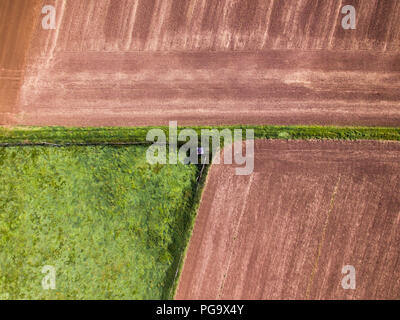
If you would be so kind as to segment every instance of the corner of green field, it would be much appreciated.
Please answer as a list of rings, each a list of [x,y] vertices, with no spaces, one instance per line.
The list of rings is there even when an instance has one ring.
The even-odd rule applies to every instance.
[[[199,186],[197,179],[201,169],[193,165],[151,165],[146,160],[146,146],[140,145],[119,146],[111,145],[82,146],[72,145],[58,147],[37,145],[0,147],[0,166],[2,173],[0,179],[0,298],[9,299],[153,299],[170,298],[171,288],[178,280],[174,275],[187,243],[196,210],[194,204]],[[53,266],[57,272],[57,290],[43,290],[41,286],[43,275],[41,271],[44,266]]]

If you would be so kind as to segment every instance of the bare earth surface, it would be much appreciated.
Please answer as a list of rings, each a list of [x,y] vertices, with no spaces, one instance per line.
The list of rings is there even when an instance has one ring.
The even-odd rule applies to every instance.
[[[169,120],[177,120],[183,125],[248,124],[324,124],[400,126],[400,2],[392,0],[347,1],[235,0],[208,1],[198,0],[38,0],[41,5],[55,4],[57,15],[57,30],[43,30],[41,24],[42,16],[31,1],[34,20],[35,29],[26,61],[26,73],[17,99],[13,98],[15,105],[4,124],[101,126],[99,125],[152,125],[167,124]],[[341,26],[341,8],[346,4],[353,4],[357,11],[357,30],[344,30]],[[17,37],[18,28],[8,28],[2,31],[8,37]],[[11,0],[3,0],[2,3],[15,3]],[[0,51],[4,58],[4,46]]]
[[[275,141],[257,141],[255,147],[255,170],[251,176],[235,176],[234,165],[213,165],[209,174],[176,295],[176,299],[400,299],[400,183],[400,144],[393,142]],[[356,290],[344,290],[340,284],[344,276],[341,272],[344,265],[353,265],[356,270]]]
[[[40,2],[36,0],[1,0],[0,3],[0,124],[4,124],[8,122],[11,115],[16,112],[16,108],[19,90],[23,82],[23,78],[25,67],[25,63],[30,41],[35,23],[38,14],[37,5]]]

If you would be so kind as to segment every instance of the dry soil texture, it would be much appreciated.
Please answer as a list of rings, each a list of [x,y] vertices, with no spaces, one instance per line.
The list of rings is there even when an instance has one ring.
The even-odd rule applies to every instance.
[[[36,17],[34,34],[26,63],[27,72],[14,113],[14,124],[63,125],[146,125],[167,124],[169,120],[176,120],[185,125],[206,124],[327,124],[400,126],[400,1],[394,0],[345,1],[331,0],[219,0],[40,0],[43,4],[54,4],[57,14],[57,30],[42,30],[41,19],[45,16],[31,6]],[[353,4],[357,13],[357,30],[345,30],[340,26],[343,15],[340,11],[345,4]],[[7,28],[7,37],[17,32],[18,28]],[[1,0],[5,4],[25,1]]]
[[[392,142],[276,141],[256,141],[255,172],[249,176],[235,176],[234,165],[213,165],[209,174],[178,288],[176,298],[181,299],[400,299],[400,293],[400,158],[400,144]],[[356,268],[356,290],[344,290],[340,284],[344,276],[342,269],[347,264]]]
[[[29,47],[29,45],[38,14],[38,6],[39,1],[33,0],[1,0],[0,3],[0,125],[10,121],[9,117],[15,112],[19,89],[22,84],[25,67],[25,62]]]

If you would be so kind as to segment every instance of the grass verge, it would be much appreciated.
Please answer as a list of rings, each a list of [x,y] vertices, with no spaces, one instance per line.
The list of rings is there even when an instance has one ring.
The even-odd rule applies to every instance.
[[[42,143],[67,144],[123,144],[146,143],[146,133],[153,128],[161,128],[164,132],[168,133],[168,127],[123,127],[77,128],[55,127],[20,127],[10,128],[0,127],[0,145],[13,144],[38,144]],[[355,140],[389,140],[400,141],[400,128],[368,127],[298,126],[224,126],[204,127],[193,127],[199,134],[202,129],[254,129],[255,138],[260,139],[330,139]],[[179,129],[189,128],[187,127],[181,127]]]

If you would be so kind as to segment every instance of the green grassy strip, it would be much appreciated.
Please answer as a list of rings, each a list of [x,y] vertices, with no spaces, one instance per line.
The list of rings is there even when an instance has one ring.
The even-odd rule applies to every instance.
[[[156,128],[162,129],[166,133],[168,133],[168,127],[120,127],[78,128],[54,127],[30,127],[0,128],[0,144],[14,144],[29,143],[33,144],[46,143],[64,144],[95,143],[103,143],[107,144],[118,143],[146,143],[146,133],[151,129]],[[201,129],[217,129],[221,130],[225,128],[232,129],[254,129],[255,138],[262,139],[329,139],[352,140],[389,140],[400,141],[400,127],[395,128],[373,127],[347,127],[325,126],[273,126],[265,125],[261,126],[239,125],[234,125],[230,126],[212,126],[190,127],[200,133]],[[180,127],[181,130],[188,127]]]

